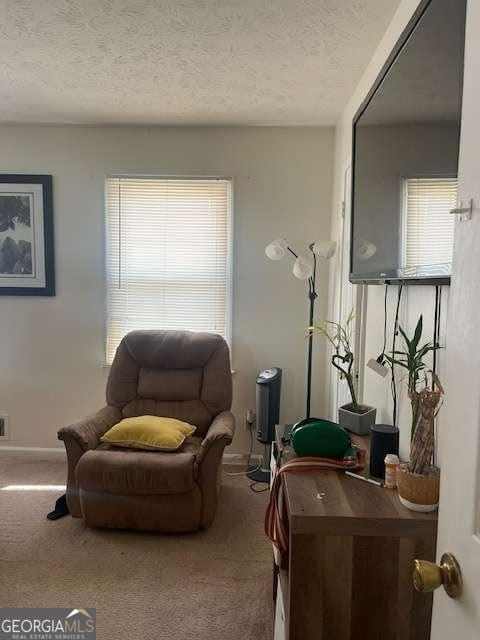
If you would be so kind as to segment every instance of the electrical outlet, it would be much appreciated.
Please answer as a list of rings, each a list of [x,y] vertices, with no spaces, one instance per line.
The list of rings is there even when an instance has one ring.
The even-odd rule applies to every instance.
[[[9,438],[8,417],[8,415],[4,414],[0,416],[0,440],[8,440]]]

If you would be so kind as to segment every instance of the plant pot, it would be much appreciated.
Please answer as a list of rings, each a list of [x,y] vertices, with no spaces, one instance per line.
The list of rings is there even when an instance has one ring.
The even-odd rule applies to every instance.
[[[399,466],[397,477],[397,483],[399,499],[403,505],[411,510],[419,512],[429,512],[434,511],[438,508],[439,498],[440,472],[437,467],[430,467],[428,474],[419,474],[411,473],[408,469],[408,464],[404,463]]]
[[[352,412],[352,404],[347,404],[339,408],[338,413],[338,418],[339,424],[349,431],[358,435],[368,435],[370,432],[370,428],[375,424],[376,416],[376,408],[365,405],[360,405],[361,413]]]

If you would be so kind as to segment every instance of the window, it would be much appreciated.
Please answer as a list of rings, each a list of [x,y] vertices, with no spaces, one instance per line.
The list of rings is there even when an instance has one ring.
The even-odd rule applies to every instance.
[[[231,257],[232,189],[230,179],[216,178],[134,177],[108,177],[107,182],[106,205],[107,326],[106,363],[111,364],[118,344],[125,334],[134,329],[180,329],[215,332],[230,340],[231,306]]]
[[[455,219],[449,212],[457,204],[457,178],[409,178],[404,181],[403,234],[403,269],[433,265],[452,263],[454,231]]]

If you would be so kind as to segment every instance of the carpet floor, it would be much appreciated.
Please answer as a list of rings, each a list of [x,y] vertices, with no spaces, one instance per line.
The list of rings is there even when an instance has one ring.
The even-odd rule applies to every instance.
[[[60,485],[65,483],[66,469],[65,463],[33,459],[2,453],[0,459],[0,607],[61,607],[78,608],[97,607],[97,639],[102,640],[266,640],[272,637],[271,580],[271,548],[263,533],[263,516],[267,493],[252,493],[245,477],[224,476],[220,502],[215,523],[205,531],[184,535],[166,535],[85,528],[81,520],[68,516],[53,523],[45,519],[62,490],[21,488],[17,485]]]

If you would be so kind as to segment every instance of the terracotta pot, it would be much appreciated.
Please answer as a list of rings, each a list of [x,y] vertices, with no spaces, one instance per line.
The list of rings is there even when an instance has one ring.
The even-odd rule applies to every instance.
[[[431,467],[428,474],[417,474],[409,472],[407,464],[400,464],[397,476],[398,495],[401,502],[404,506],[412,510],[420,512],[429,512],[434,511],[438,508],[440,479],[440,470],[436,467]]]

